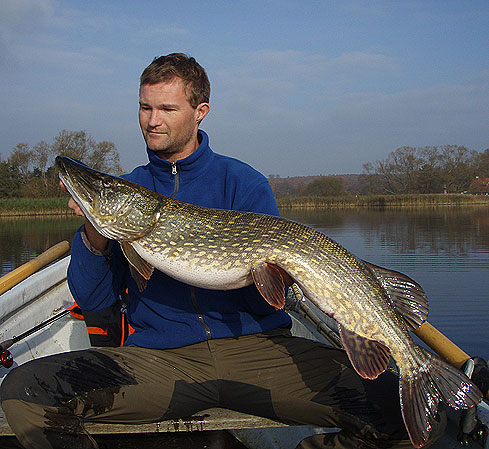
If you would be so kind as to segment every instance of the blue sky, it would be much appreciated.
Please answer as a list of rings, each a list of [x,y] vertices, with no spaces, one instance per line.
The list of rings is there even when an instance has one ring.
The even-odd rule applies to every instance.
[[[242,159],[264,173],[284,176],[353,173],[362,173],[363,164],[384,158],[398,147],[457,144],[479,151],[489,148],[489,1],[440,1],[291,1],[287,0],[231,1],[120,1],[0,0],[0,151],[4,160],[19,141],[33,145],[42,139],[50,142],[62,129],[86,131],[96,139],[115,142],[125,171],[146,162],[145,146],[137,122],[138,82],[140,73],[154,57],[179,50],[195,57],[207,69],[211,82],[211,111],[201,126],[209,133],[213,150]]]

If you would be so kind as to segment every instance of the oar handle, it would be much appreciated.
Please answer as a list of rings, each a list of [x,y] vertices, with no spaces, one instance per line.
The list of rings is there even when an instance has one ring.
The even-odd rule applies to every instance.
[[[449,363],[460,369],[470,357],[470,356],[461,349],[450,340],[433,326],[429,322],[425,321],[414,333],[425,343],[439,355]]]
[[[0,295],[13,287],[34,273],[55,260],[69,251],[70,245],[68,241],[63,241],[56,244],[33,259],[0,278]]]

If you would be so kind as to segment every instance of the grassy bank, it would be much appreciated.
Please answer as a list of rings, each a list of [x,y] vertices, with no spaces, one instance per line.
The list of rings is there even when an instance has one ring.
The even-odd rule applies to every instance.
[[[318,208],[322,207],[335,208],[366,207],[371,208],[400,207],[423,207],[446,206],[481,205],[485,204],[489,205],[489,196],[481,195],[453,194],[414,194],[412,195],[379,195],[353,196],[355,195],[336,197],[297,197],[281,198],[277,201],[280,208]]]
[[[67,207],[68,197],[59,197],[57,198],[0,198],[0,216],[36,215],[58,215],[60,214],[71,215],[71,210]]]
[[[431,194],[419,195],[384,195],[362,196],[320,197],[293,197],[281,198],[277,200],[279,208],[318,208],[322,207],[335,208],[366,207],[371,208],[398,207],[418,207],[480,205],[489,204],[489,196],[483,195],[439,194]],[[0,216],[45,215],[73,215],[67,205],[68,197],[59,197],[57,198],[16,198],[0,199]]]

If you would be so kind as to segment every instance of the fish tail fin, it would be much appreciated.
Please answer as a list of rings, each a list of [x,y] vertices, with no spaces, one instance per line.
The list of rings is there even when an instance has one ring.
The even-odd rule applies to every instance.
[[[420,365],[409,375],[403,376],[402,369],[400,377],[400,394],[402,415],[413,446],[420,449],[427,442],[432,426],[433,421],[437,414],[439,401],[442,401],[456,409],[465,409],[476,405],[480,402],[482,395],[479,389],[460,371],[422,348],[418,347]]]

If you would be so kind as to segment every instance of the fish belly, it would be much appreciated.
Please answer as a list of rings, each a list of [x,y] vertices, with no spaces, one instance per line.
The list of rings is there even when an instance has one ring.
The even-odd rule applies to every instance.
[[[197,287],[215,290],[228,290],[241,288],[250,285],[253,281],[249,268],[243,267],[227,266],[216,261],[199,263],[198,259],[189,254],[188,258],[184,253],[172,254],[167,251],[161,252],[150,251],[137,242],[133,242],[132,245],[138,254],[147,262],[155,268],[171,277],[180,281]]]

